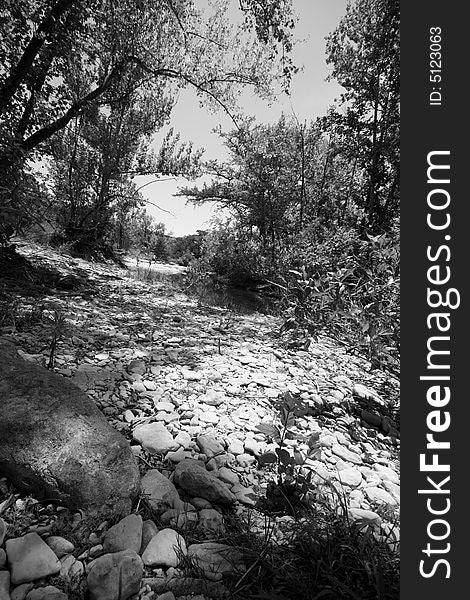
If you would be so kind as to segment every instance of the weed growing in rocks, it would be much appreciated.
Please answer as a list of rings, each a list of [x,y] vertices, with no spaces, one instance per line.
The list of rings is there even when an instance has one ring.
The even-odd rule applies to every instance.
[[[230,524],[232,544],[244,549],[246,556],[253,556],[246,572],[235,584],[233,592],[236,599],[271,600],[393,600],[399,596],[399,558],[397,553],[387,542],[386,537],[378,535],[379,526],[351,520],[343,503],[343,513],[335,511],[326,499],[310,505],[299,519],[284,517],[276,522],[266,517],[266,527],[256,534],[249,518],[244,521],[238,518],[235,523]]]
[[[314,432],[305,438],[297,438],[298,443],[302,441],[306,444],[307,451],[302,451],[295,447],[291,453],[286,449],[286,440],[295,437],[290,429],[295,423],[295,418],[308,410],[301,401],[287,391],[277,404],[278,417],[275,422],[269,424],[263,423],[257,426],[258,430],[273,440],[277,446],[274,451],[263,453],[258,459],[259,466],[276,465],[277,483],[272,482],[268,485],[265,502],[260,503],[263,509],[276,512],[284,510],[294,516],[309,493],[311,486],[312,471],[305,472],[304,467],[307,459],[320,459],[321,455],[318,432]]]

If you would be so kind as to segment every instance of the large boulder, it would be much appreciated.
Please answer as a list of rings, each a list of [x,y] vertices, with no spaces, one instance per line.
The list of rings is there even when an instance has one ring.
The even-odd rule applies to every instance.
[[[11,343],[0,339],[0,470],[19,488],[57,501],[72,508],[80,508],[107,513],[129,514],[133,498],[140,492],[140,479],[137,465],[128,443],[118,432],[114,430],[88,396],[66,379],[34,363],[22,358]]]

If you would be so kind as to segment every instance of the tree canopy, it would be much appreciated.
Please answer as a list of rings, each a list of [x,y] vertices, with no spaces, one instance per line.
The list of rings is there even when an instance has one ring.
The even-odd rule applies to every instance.
[[[144,96],[156,127],[166,120],[182,86],[191,86],[209,108],[223,108],[233,116],[240,87],[249,85],[261,96],[269,95],[275,82],[287,85],[295,68],[289,57],[294,21],[290,0],[273,0],[263,3],[252,0],[240,2],[240,19],[231,18],[229,0],[211,0],[202,6],[200,2],[181,0],[99,0],[6,0],[0,13],[0,33],[4,42],[0,51],[0,148],[2,186],[0,204],[0,235],[6,240],[16,214],[21,211],[21,187],[25,157],[41,158],[45,143],[79,116],[93,113],[93,107],[105,107],[110,113],[125,102],[130,106]]]

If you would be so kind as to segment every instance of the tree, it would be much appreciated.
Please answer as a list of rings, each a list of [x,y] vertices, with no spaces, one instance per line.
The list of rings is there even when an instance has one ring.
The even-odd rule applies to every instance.
[[[271,263],[275,263],[279,251],[291,243],[294,236],[307,224],[318,216],[316,207],[319,201],[318,179],[322,160],[322,147],[321,132],[316,124],[300,124],[283,116],[276,124],[262,125],[247,121],[244,126],[222,135],[231,155],[228,163],[220,164],[216,161],[210,162],[206,168],[214,177],[212,183],[200,188],[185,188],[178,192],[196,203],[212,201],[230,209],[236,216],[238,227],[260,236],[263,250],[270,253]]]
[[[224,107],[233,117],[238,86],[251,85],[261,95],[269,94],[272,84],[282,76],[287,82],[294,69],[288,55],[292,46],[291,31],[294,25],[289,0],[270,0],[262,5],[255,0],[239,3],[246,19],[240,24],[231,24],[227,16],[230,0],[211,0],[205,9],[198,8],[194,1],[180,0],[102,0],[98,3],[91,0],[7,0],[0,19],[0,33],[5,41],[1,51],[3,70],[0,80],[0,179],[5,182],[0,199],[0,229],[5,229],[9,210],[21,208],[21,175],[25,158],[40,150],[45,142],[93,106],[112,104],[120,99],[123,81],[130,81],[129,93],[139,90],[148,95],[165,93],[173,99],[180,86],[190,86],[213,107]],[[76,86],[70,86],[71,77],[76,79]]]
[[[373,228],[387,229],[398,211],[399,174],[399,0],[357,0],[354,4],[348,5],[346,14],[338,27],[327,39],[327,61],[333,65],[331,77],[336,79],[346,90],[340,101],[343,111],[337,109],[331,111],[325,121],[325,128],[334,135],[343,155],[353,164],[364,171],[365,175],[361,191],[363,207],[366,213],[365,222]]]

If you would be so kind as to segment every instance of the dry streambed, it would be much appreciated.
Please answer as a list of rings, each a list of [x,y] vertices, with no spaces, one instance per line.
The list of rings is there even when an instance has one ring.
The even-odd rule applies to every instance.
[[[277,444],[257,427],[277,420],[276,402],[287,392],[304,406],[289,429],[284,448],[292,455],[309,453],[308,438],[316,431],[321,452],[306,460],[302,470],[310,472],[314,492],[335,502],[335,488],[346,498],[350,520],[362,520],[392,543],[398,539],[397,529],[390,535],[399,505],[398,431],[390,416],[390,392],[396,394],[399,382],[378,372],[371,372],[368,361],[347,353],[341,345],[322,336],[305,351],[286,350],[275,335],[281,323],[277,318],[255,313],[248,315],[203,305],[169,284],[140,282],[121,269],[93,264],[28,246],[22,252],[52,265],[65,277],[78,276],[84,285],[39,296],[22,295],[18,309],[17,325],[3,322],[2,338],[15,344],[25,359],[41,365],[49,363],[54,340],[53,369],[88,395],[113,427],[129,440],[142,477],[142,492],[131,513],[122,520],[97,519],[91,526],[83,514],[37,500],[16,491],[5,477],[1,482],[0,523],[0,599],[64,599],[71,588],[85,581],[92,599],[144,598],[222,597],[228,594],[223,580],[230,575],[240,579],[256,558],[230,545],[230,523],[235,518],[263,536],[265,517],[257,508],[275,474],[273,466],[260,467],[258,457],[276,450]],[[288,543],[292,515],[274,515],[276,543]]]

